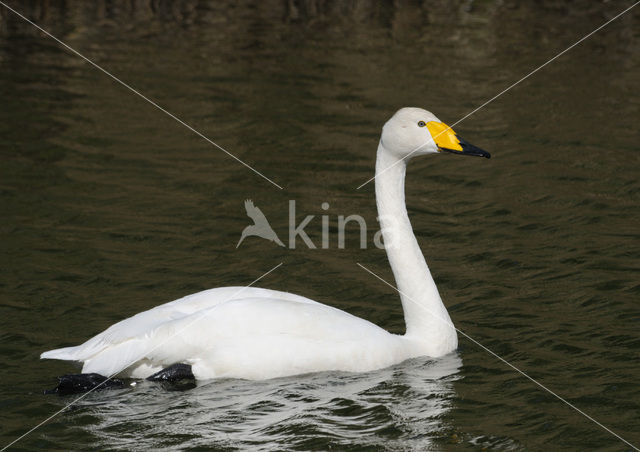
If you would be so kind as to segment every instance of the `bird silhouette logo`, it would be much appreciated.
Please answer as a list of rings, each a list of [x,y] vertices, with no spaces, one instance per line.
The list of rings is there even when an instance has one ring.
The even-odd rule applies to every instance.
[[[276,243],[280,246],[284,247],[284,245],[270,225],[264,214],[259,208],[255,206],[251,200],[247,199],[244,204],[248,216],[255,223],[244,228],[236,248],[238,248],[245,238],[251,236],[255,236],[263,238]]]

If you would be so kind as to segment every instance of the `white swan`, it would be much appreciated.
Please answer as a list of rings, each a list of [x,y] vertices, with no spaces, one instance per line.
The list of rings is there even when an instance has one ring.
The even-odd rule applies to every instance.
[[[261,288],[224,287],[207,290],[158,306],[117,323],[81,345],[44,352],[40,357],[83,362],[82,372],[143,378],[176,363],[189,364],[196,379],[225,378],[264,379],[318,371],[333,370],[362,372],[386,367],[416,356],[439,357],[457,349],[457,335],[413,233],[404,202],[404,178],[408,157],[444,151],[465,155],[490,157],[488,153],[465,142],[430,112],[417,108],[402,108],[384,125],[377,152],[375,185],[378,211],[387,253],[400,293],[406,324],[406,335],[392,334],[370,322],[337,309],[294,294]]]

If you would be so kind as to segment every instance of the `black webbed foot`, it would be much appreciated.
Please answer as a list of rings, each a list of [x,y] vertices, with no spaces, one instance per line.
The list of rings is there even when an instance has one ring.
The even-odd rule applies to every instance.
[[[192,370],[191,365],[181,363],[177,363],[170,366],[148,377],[147,376],[147,380],[154,381],[160,381],[175,382],[183,380],[195,380]]]
[[[97,390],[123,388],[125,384],[122,380],[113,378],[109,379],[102,375],[95,373],[86,373],[82,374],[69,374],[58,377],[58,385],[54,388],[49,390],[45,390],[43,394],[52,394],[67,395],[87,392],[91,390]],[[181,390],[195,388],[195,378],[191,370],[191,366],[186,364],[179,363],[168,367],[148,377],[147,380],[161,382],[170,383],[166,388],[170,390]]]
[[[53,394],[66,395],[86,392],[94,389],[99,390],[105,389],[122,388],[124,387],[124,381],[117,379],[108,379],[108,378],[96,373],[87,373],[85,374],[69,374],[58,377],[58,385],[54,388],[50,390],[45,390],[43,394]]]
[[[166,368],[148,377],[147,380],[153,381],[161,383],[165,390],[174,391],[190,390],[196,387],[195,378],[192,372],[191,365],[179,363],[177,363]]]

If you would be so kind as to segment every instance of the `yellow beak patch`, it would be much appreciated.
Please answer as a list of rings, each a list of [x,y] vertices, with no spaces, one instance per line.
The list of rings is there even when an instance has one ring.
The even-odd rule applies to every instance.
[[[440,148],[457,151],[462,151],[463,149],[454,131],[447,125],[445,123],[430,121],[426,125],[436,145]]]

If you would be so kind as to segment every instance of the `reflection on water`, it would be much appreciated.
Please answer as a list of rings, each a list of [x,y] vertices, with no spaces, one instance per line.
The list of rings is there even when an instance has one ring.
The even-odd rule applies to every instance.
[[[195,389],[184,392],[170,392],[146,381],[132,389],[122,392],[105,392],[82,403],[69,419],[71,423],[80,423],[79,429],[89,431],[98,442],[100,448],[144,449],[175,446],[181,449],[200,446],[220,448],[268,450],[287,448],[326,450],[357,444],[364,448],[392,448],[400,446],[424,450],[433,448],[434,442],[451,428],[446,422],[446,414],[451,408],[454,398],[453,382],[462,363],[457,355],[453,354],[435,362],[423,359],[412,360],[389,369],[363,374],[324,373],[257,382],[229,380],[203,382]]]
[[[73,370],[67,364],[37,360],[43,350],[80,343],[126,316],[209,287],[246,284],[282,261],[284,265],[260,283],[266,287],[298,293],[342,309],[400,334],[404,327],[398,296],[356,265],[359,261],[389,281],[393,279],[383,250],[358,250],[358,228],[347,229],[346,249],[337,249],[337,215],[360,214],[370,226],[377,224],[373,186],[354,189],[372,176],[380,126],[397,108],[409,105],[426,107],[451,124],[630,5],[627,1],[352,1],[142,1],[48,2],[35,0],[10,4],[284,187],[278,190],[0,7],[0,357],[0,438],[5,444],[60,408],[64,400],[43,396],[38,391],[53,385],[53,377]],[[637,137],[640,7],[623,16],[457,126],[460,135],[493,154],[489,162],[444,155],[415,160],[408,169],[407,200],[412,224],[455,325],[635,444],[640,443],[638,368],[638,229],[640,185]],[[145,444],[231,448],[237,443],[258,448],[275,441],[300,448],[448,448],[449,441],[470,448],[553,450],[621,450],[619,441],[462,338],[456,364],[419,360],[362,376],[323,374],[270,382],[211,382],[177,394],[146,383],[127,391],[96,393],[20,442],[25,449],[142,448]],[[306,232],[320,244],[320,215],[330,215],[331,248],[290,250],[253,237],[234,248],[246,223],[245,198],[258,204],[280,237],[287,237],[289,200],[316,220]]]

